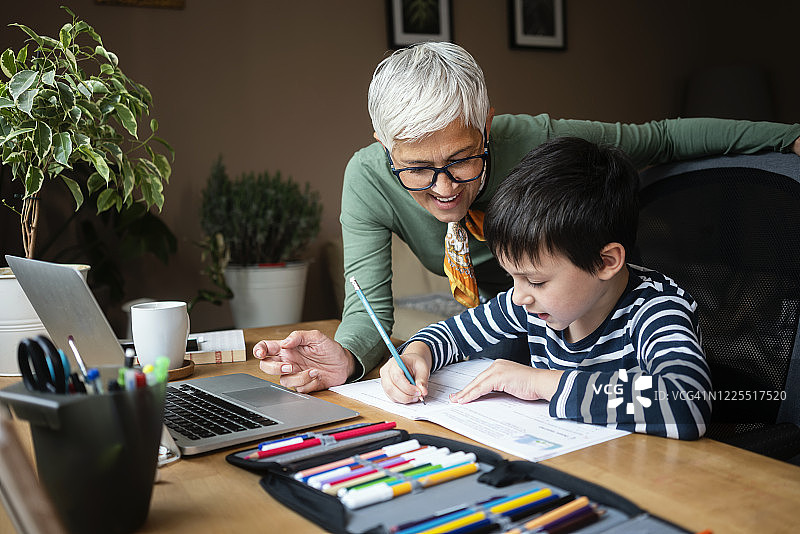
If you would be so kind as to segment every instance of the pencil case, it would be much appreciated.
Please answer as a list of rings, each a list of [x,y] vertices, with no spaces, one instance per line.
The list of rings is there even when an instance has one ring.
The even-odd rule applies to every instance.
[[[515,496],[542,490],[551,492],[556,502],[574,497],[586,497],[602,515],[595,522],[577,530],[560,530],[560,532],[603,533],[609,534],[643,532],[654,534],[672,534],[689,532],[667,521],[649,514],[630,501],[610,490],[548,466],[526,461],[508,461],[489,449],[458,441],[425,434],[410,434],[398,428],[369,443],[343,445],[333,450],[320,450],[320,455],[302,457],[282,455],[260,460],[245,459],[256,449],[235,452],[227,456],[228,463],[262,474],[260,484],[271,497],[330,532],[349,534],[385,534],[416,531],[413,522],[438,517],[450,518],[449,512],[462,510],[471,511],[487,510],[482,503],[508,501]],[[339,498],[294,477],[316,466],[354,457],[410,441],[415,440],[422,446],[435,447],[474,456],[477,469],[474,473],[443,483],[414,490],[386,501],[352,509],[345,505]],[[488,524],[475,524],[459,529],[433,531],[467,533],[502,532],[547,511],[546,506],[526,516],[523,508],[515,515],[488,514]]]

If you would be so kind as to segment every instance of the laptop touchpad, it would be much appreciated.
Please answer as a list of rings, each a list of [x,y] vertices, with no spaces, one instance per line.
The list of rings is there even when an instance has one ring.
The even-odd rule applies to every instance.
[[[265,387],[254,388],[237,391],[225,392],[225,395],[239,401],[250,405],[259,407],[279,404],[283,405],[288,403],[301,401],[303,398],[291,392],[279,388],[267,386]]]

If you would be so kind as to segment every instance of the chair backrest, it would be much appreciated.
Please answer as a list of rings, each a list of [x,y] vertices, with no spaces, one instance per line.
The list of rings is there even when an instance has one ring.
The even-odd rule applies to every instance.
[[[697,300],[704,347],[711,371],[716,398],[713,402],[712,421],[707,433],[709,437],[721,438],[778,422],[800,423],[800,344],[798,338],[798,321],[800,317],[800,156],[772,153],[729,157],[723,156],[658,166],[642,172],[640,220],[637,241],[639,260],[643,266],[657,270],[671,277]]]

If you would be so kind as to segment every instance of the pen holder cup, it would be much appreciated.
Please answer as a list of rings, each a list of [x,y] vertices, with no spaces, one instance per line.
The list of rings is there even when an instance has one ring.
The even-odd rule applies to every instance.
[[[9,406],[18,418],[29,421],[40,482],[48,493],[65,527],[72,533],[107,533],[120,534],[132,532],[141,526],[147,518],[154,481],[162,428],[165,384],[161,383],[132,391],[121,391],[99,395],[61,395],[30,392],[20,383],[0,391],[0,402]]]

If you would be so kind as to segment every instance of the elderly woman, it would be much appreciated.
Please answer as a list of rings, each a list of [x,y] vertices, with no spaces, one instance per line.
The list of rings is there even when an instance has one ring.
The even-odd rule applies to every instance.
[[[376,142],[356,152],[345,169],[340,220],[343,234],[345,279],[355,276],[386,330],[393,327],[393,303],[391,291],[391,236],[397,233],[430,272],[449,277],[454,298],[469,308],[513,285],[482,240],[482,214],[500,184],[528,151],[554,137],[573,136],[622,148],[638,167],[714,154],[749,153],[766,150],[800,153],[800,125],[709,119],[678,119],[629,124],[553,119],[547,115],[493,115],[481,68],[467,51],[452,43],[423,43],[396,51],[377,66],[369,89],[368,104]],[[387,349],[351,286],[347,283],[342,322],[333,340],[317,331],[295,331],[283,340],[262,340],[253,349],[263,372],[281,376],[281,384],[307,393],[361,378],[381,361]]]

